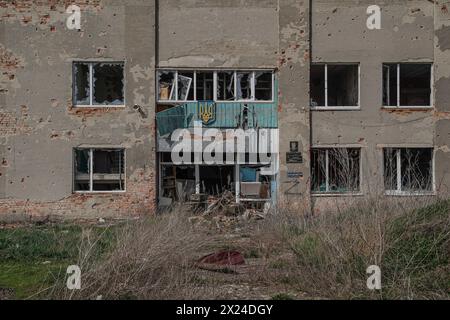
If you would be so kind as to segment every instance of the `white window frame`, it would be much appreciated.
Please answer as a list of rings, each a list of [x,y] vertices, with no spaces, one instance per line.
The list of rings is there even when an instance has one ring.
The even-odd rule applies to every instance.
[[[127,172],[126,168],[127,158],[126,160],[127,154],[126,149],[122,147],[113,147],[109,148],[103,147],[81,147],[77,148],[73,148],[73,192],[80,194],[109,194],[126,193],[127,187]],[[124,159],[123,167],[124,171],[123,178],[124,183],[123,184],[123,190],[99,191],[93,190],[93,179],[94,175],[93,170],[94,161],[93,156],[94,150],[112,150],[123,151]],[[75,188],[76,175],[75,166],[75,150],[89,150],[89,177],[90,175],[89,182],[89,186],[90,190],[82,191],[84,190],[76,191]]]
[[[325,159],[325,164],[326,168],[325,171],[326,187],[326,191],[324,192],[315,191],[311,191],[312,196],[317,197],[338,197],[359,196],[363,196],[362,185],[363,177],[362,156],[362,152],[363,148],[360,145],[356,146],[351,145],[349,146],[317,146],[312,148],[312,151],[317,150],[326,150]],[[360,153],[359,173],[360,177],[359,184],[359,191],[339,193],[334,192],[330,191],[329,180],[329,151],[334,149],[359,149]]]
[[[163,104],[171,104],[193,102],[197,102],[197,73],[210,72],[213,74],[213,98],[214,102],[223,103],[274,103],[275,99],[275,74],[274,70],[231,70],[227,69],[221,70],[181,70],[159,69],[157,72],[157,79],[156,83],[157,87],[156,91],[157,93],[157,102]],[[218,82],[218,74],[223,72],[232,72],[234,75],[234,93],[235,97],[234,100],[218,100],[217,94]],[[266,72],[272,74],[272,87],[271,100],[256,100],[256,72]],[[178,100],[178,74],[184,72],[192,72],[194,76],[193,83],[190,88],[194,90],[194,100]],[[174,72],[174,83],[173,90],[175,90],[175,100],[161,100],[159,95],[160,83],[160,72]],[[251,99],[237,99],[237,73],[251,73]]]
[[[361,110],[361,67],[360,63],[313,63],[313,65],[324,65],[325,81],[325,90],[324,94],[325,94],[324,98],[325,104],[324,106],[311,106],[311,110],[316,111],[332,111]],[[351,66],[358,66],[358,101],[357,106],[329,106],[328,103],[328,65],[332,66],[336,65]]]
[[[383,166],[383,183],[386,179],[385,164],[385,149],[398,149],[396,150],[397,172],[396,171],[397,178],[397,190],[385,190],[385,195],[390,196],[431,196],[436,195],[435,165],[435,148],[427,146],[413,146],[409,147],[397,146],[391,146],[382,148]],[[425,190],[413,191],[406,191],[402,190],[402,179],[401,156],[401,151],[409,149],[429,149],[432,154],[432,190],[430,191]]]
[[[72,99],[73,107],[78,108],[124,108],[126,105],[126,84],[125,61],[77,61],[72,62]],[[93,66],[97,64],[115,64],[123,66],[123,104],[118,105],[110,104],[94,104],[94,99],[93,95],[94,89],[94,70]],[[83,64],[89,66],[89,104],[80,104],[76,101],[75,88],[76,84],[75,77],[75,64]]]
[[[383,105],[383,108],[388,109],[429,109],[433,108],[434,102],[434,64],[431,62],[419,62],[415,63],[383,63],[382,70],[388,65],[396,65],[397,81],[397,102],[396,106],[388,106],[384,105],[384,101],[382,101]],[[431,73],[430,74],[430,105],[418,106],[402,106],[401,103],[401,65],[407,65],[410,64],[418,64],[429,65]],[[384,77],[382,77],[382,85],[384,91]],[[388,84],[388,94],[390,94],[390,86],[389,81]],[[388,81],[390,78],[390,74],[388,74]]]

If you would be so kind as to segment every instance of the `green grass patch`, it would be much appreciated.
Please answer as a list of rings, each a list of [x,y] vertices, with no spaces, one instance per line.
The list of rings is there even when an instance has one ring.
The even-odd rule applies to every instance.
[[[116,227],[111,228],[85,227],[74,225],[61,225],[23,227],[12,229],[0,229],[0,288],[14,289],[15,298],[22,299],[33,297],[37,293],[55,284],[56,279],[63,279],[69,265],[78,264],[79,251],[84,239],[88,238],[92,242],[96,241],[94,256],[98,258],[112,248],[115,242]]]

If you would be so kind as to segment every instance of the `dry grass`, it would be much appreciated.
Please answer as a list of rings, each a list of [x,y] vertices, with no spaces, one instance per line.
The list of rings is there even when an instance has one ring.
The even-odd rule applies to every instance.
[[[96,239],[85,238],[80,254],[79,265],[82,270],[82,290],[69,292],[61,288],[52,292],[52,298],[64,299],[196,299],[209,297],[214,298],[215,294],[211,288],[202,288],[197,285],[195,269],[192,265],[199,256],[209,245],[207,239],[194,230],[193,226],[188,223],[188,213],[180,208],[173,214],[168,214],[141,220],[127,224],[118,231],[114,249],[105,256],[99,259],[91,254],[97,243]]]
[[[101,257],[95,255],[98,238],[85,235],[78,264],[82,267],[82,289],[78,291],[69,291],[61,287],[54,290],[49,298],[64,299],[195,299],[282,297],[337,299],[450,299],[450,203],[446,201],[428,202],[424,200],[398,202],[375,199],[361,202],[348,208],[313,218],[307,216],[302,208],[287,205],[262,221],[241,222],[221,233],[214,229],[214,222],[208,228],[190,223],[192,214],[179,207],[171,213],[130,223],[118,230],[114,248]],[[195,261],[203,255],[222,249],[233,249],[241,251],[249,264],[237,273],[223,274],[201,270],[195,266]],[[365,270],[371,265],[381,266],[383,290],[374,292],[367,289],[366,283],[368,276]],[[238,296],[228,292],[230,287],[241,291]],[[255,288],[260,288],[266,295],[255,292]]]
[[[408,201],[398,201],[376,200],[364,201],[338,213],[328,213],[312,219],[299,216],[297,212],[292,212],[289,208],[285,208],[266,220],[259,234],[263,242],[266,235],[271,235],[267,242],[273,242],[273,235],[278,235],[278,243],[287,247],[295,255],[284,261],[278,257],[278,263],[271,263],[286,276],[282,280],[313,297],[339,299],[450,299],[450,203],[446,201],[429,202],[423,199],[408,199]],[[381,266],[383,290],[379,291],[369,291],[366,284],[368,276],[365,271],[372,265]]]

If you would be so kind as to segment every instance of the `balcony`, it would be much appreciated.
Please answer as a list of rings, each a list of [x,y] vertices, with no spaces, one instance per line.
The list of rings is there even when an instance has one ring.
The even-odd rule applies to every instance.
[[[193,128],[195,120],[202,121],[203,127],[207,128],[230,129],[236,128],[251,129],[263,128],[274,129],[278,127],[277,109],[276,103],[234,102],[190,102],[159,112],[156,116],[158,132],[159,136],[162,137],[170,134],[177,129],[186,129]],[[208,113],[205,119],[205,109]]]

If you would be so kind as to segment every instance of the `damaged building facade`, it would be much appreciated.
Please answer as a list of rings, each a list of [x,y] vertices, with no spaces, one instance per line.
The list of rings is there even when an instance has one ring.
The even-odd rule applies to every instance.
[[[375,1],[331,0],[165,0],[0,1],[0,220],[38,218],[54,216],[91,218],[101,216],[115,217],[148,214],[176,202],[232,194],[236,202],[264,206],[288,201],[297,203],[318,212],[358,199],[375,195],[388,197],[447,196],[450,185],[450,79],[450,22],[449,3],[420,0]],[[222,161],[211,162],[193,151],[178,151],[177,131]],[[368,8],[371,4],[381,7],[381,29],[367,28]],[[73,13],[66,10],[71,4],[80,8],[80,29],[69,28]],[[242,148],[228,148],[239,140],[239,134],[244,135]],[[175,151],[186,161],[177,164],[172,157]],[[219,136],[223,149],[210,149]]]

